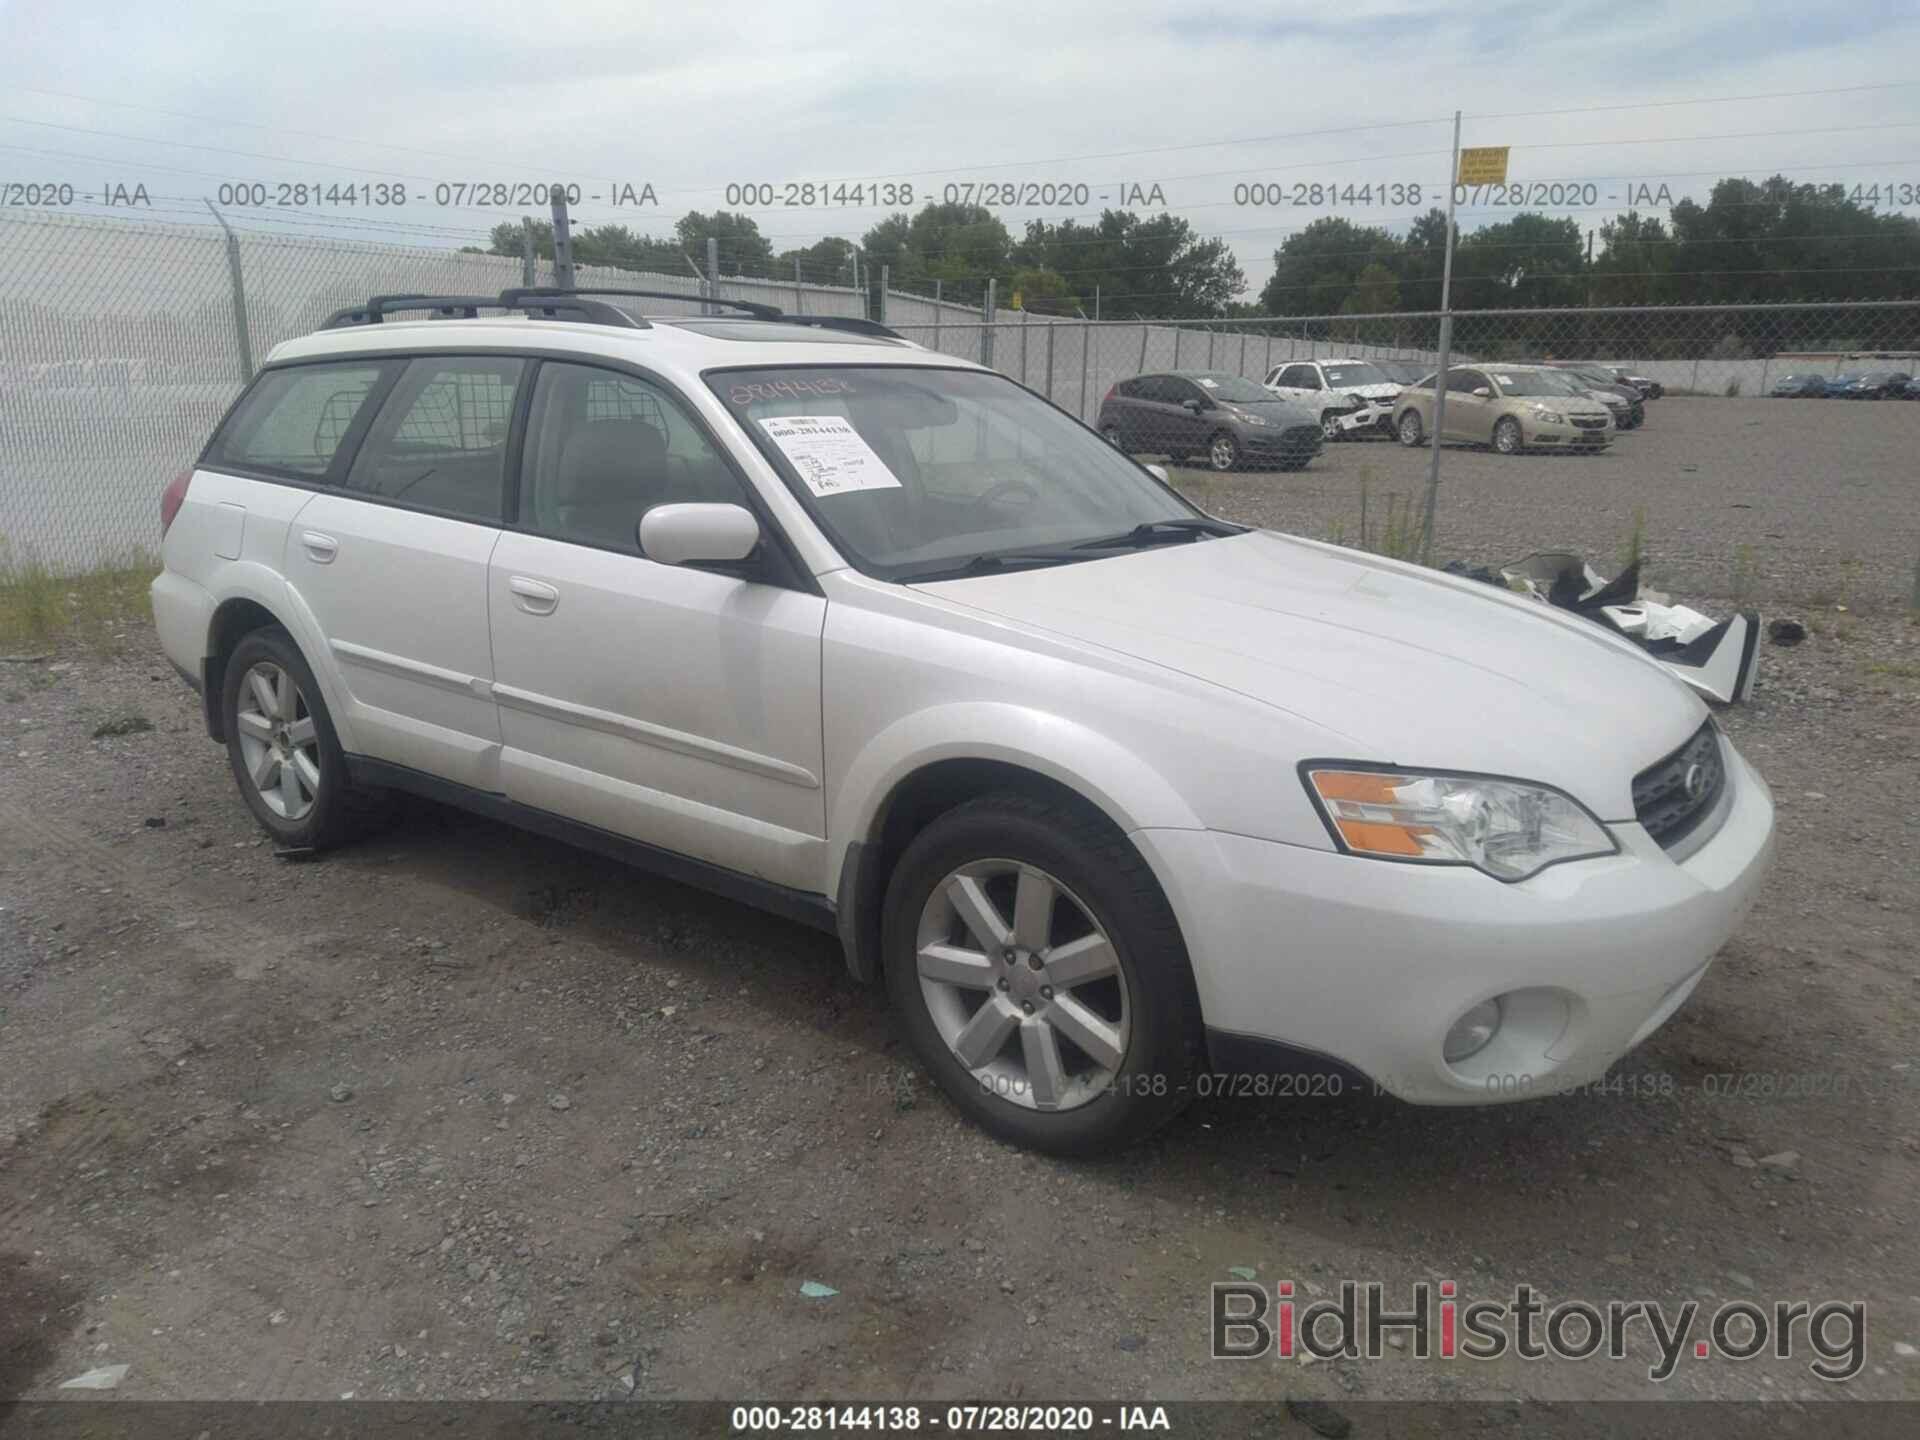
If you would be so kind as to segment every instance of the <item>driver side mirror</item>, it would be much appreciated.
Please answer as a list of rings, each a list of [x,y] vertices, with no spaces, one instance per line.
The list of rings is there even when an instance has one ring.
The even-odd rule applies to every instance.
[[[1146,464],[1143,468],[1163,483],[1170,483],[1170,477],[1167,468],[1158,464]]]
[[[648,558],[667,565],[712,564],[736,564],[749,558],[761,541],[759,523],[748,509],[736,504],[676,503],[654,506],[643,515],[636,530],[641,552]]]
[[[1474,388],[1472,392],[1476,397],[1483,398],[1490,398],[1492,394],[1490,387],[1484,386],[1479,386]]]
[[[1207,408],[1207,402],[1198,397],[1188,397],[1180,402],[1183,408],[1196,415],[1200,413]]]

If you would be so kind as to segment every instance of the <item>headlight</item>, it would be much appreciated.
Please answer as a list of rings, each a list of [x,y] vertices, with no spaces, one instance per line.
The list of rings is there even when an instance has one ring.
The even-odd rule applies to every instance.
[[[1535,405],[1532,409],[1533,416],[1540,422],[1559,425],[1563,425],[1567,423],[1564,415],[1556,411]]]
[[[1430,773],[1329,768],[1306,767],[1305,779],[1341,849],[1348,854],[1418,863],[1471,865],[1502,881],[1520,881],[1557,862],[1615,854],[1619,847],[1603,826],[1580,804],[1558,790],[1514,780]]]
[[[1244,423],[1255,426],[1268,426],[1271,422],[1267,419],[1257,415],[1245,414],[1239,417]]]

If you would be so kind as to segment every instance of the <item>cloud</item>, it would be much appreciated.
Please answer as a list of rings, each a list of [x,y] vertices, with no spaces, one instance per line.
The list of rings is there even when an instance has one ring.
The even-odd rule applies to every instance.
[[[516,214],[433,204],[431,181],[559,179],[654,185],[657,212],[585,206],[580,217],[662,232],[685,210],[724,207],[729,184],[856,180],[913,183],[917,199],[975,180],[1085,182],[1091,196],[1157,182],[1172,209],[1233,244],[1256,288],[1283,236],[1335,208],[1362,222],[1402,226],[1411,212],[1378,203],[1266,207],[1235,204],[1235,184],[1389,186],[1414,182],[1443,195],[1452,109],[1467,110],[1466,144],[1512,144],[1514,179],[1636,179],[1701,191],[1718,173],[1783,171],[1796,180],[1866,177],[1910,152],[1918,127],[1815,132],[1920,121],[1920,86],[1836,96],[1694,104],[1705,98],[1907,81],[1920,21],[1906,6],[1864,4],[1836,17],[1798,4],[1500,3],[1471,8],[1432,0],[1345,0],[1338,6],[1251,15],[1209,3],[1185,11],[1129,0],[917,6],[856,0],[830,5],[637,6],[593,0],[564,7],[339,0],[298,7],[192,0],[161,6],[93,0],[17,0],[0,14],[0,176],[139,180],[190,207],[225,179],[422,182],[424,202],[377,214],[310,210],[299,221],[311,229],[452,245]],[[754,213],[778,248],[869,228],[885,211],[772,206]],[[1003,211],[1016,234],[1028,218],[1087,212],[1058,206]],[[1650,108],[1523,114],[1632,103]],[[1567,212],[1596,227],[1610,210]]]

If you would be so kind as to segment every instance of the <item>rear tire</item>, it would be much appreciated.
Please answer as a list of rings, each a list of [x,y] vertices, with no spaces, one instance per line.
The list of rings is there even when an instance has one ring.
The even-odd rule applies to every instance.
[[[908,845],[889,883],[882,923],[887,985],[912,1045],[941,1088],[968,1117],[1002,1140],[1048,1153],[1087,1156],[1135,1143],[1167,1123],[1187,1102],[1203,1047],[1197,995],[1182,938],[1168,903],[1138,851],[1105,818],[1075,802],[999,793],[969,801],[935,820]]]
[[[232,772],[250,811],[281,848],[325,850],[348,840],[382,809],[380,792],[355,789],[348,775],[346,761],[313,672],[288,632],[273,626],[244,635],[225,663],[221,714]]]

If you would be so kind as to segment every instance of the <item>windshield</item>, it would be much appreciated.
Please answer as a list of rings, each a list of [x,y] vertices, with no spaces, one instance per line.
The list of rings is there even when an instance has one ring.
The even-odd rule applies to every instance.
[[[1324,367],[1327,383],[1335,387],[1349,387],[1392,383],[1386,374],[1371,363],[1358,362],[1350,364],[1328,365]]]
[[[1561,374],[1548,371],[1491,371],[1504,396],[1564,396],[1579,393],[1580,387]]]
[[[706,382],[847,557],[864,572],[887,580],[925,578],[986,554],[1036,547],[1060,547],[1169,520],[1190,521],[1200,513],[1089,430],[1005,377],[983,372],[902,366],[775,368],[708,372]]]
[[[1279,399],[1256,382],[1228,372],[1206,372],[1193,374],[1187,377],[1202,388],[1212,400],[1240,404],[1274,404]]]

